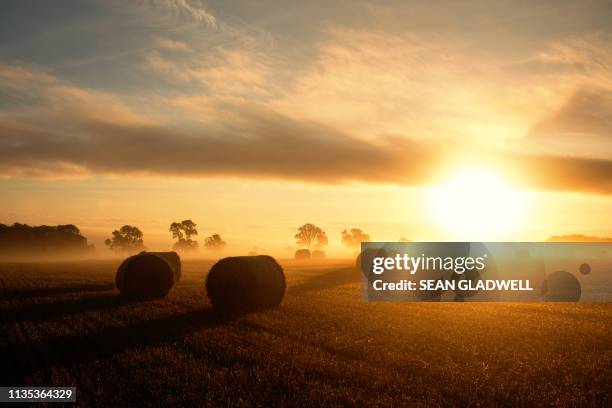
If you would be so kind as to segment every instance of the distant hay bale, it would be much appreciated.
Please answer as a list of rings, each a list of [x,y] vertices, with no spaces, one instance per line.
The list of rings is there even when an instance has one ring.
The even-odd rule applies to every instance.
[[[325,259],[326,257],[326,255],[324,251],[320,250],[315,250],[314,252],[313,250],[311,257],[314,259]]]
[[[591,268],[589,264],[588,263],[584,263],[580,265],[579,270],[581,274],[586,275],[590,273],[591,272]]]
[[[143,253],[130,257],[121,263],[117,271],[115,282],[118,289],[122,295],[129,297],[143,299],[152,299],[165,297],[173,286],[175,275],[173,269],[166,260],[158,256],[148,253]]]
[[[310,259],[311,257],[311,253],[309,249],[297,249],[295,253],[295,259]]]
[[[148,252],[144,251],[139,254],[149,254],[157,256],[165,260],[173,270],[174,279],[174,283],[179,282],[181,277],[181,261],[180,257],[177,252],[173,251],[169,252]]]
[[[544,301],[557,302],[578,302],[581,296],[581,286],[579,280],[572,274],[565,271],[557,271],[547,276],[542,285],[542,297]]]
[[[281,304],[286,288],[285,276],[282,268],[273,257],[263,255],[249,256],[229,257],[219,260],[211,269],[206,280],[206,291],[213,306],[221,310],[251,310],[275,307]]]
[[[372,269],[374,258],[379,257],[387,257],[388,255],[387,251],[383,248],[366,248],[357,256],[356,261],[356,268],[361,270],[364,274],[366,270],[369,273],[365,274],[366,277],[372,274]]]

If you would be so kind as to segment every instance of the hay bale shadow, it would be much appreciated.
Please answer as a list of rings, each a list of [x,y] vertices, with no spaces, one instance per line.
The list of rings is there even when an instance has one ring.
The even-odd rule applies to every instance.
[[[19,289],[13,290],[0,291],[0,300],[13,300],[36,297],[46,297],[78,292],[88,292],[113,290],[115,287],[114,283],[105,283],[103,284],[84,284],[56,287],[42,288],[22,290]]]
[[[86,362],[102,359],[133,348],[138,348],[176,341],[187,335],[203,329],[230,323],[232,320],[226,315],[219,314],[213,308],[206,308],[168,317],[140,322],[125,326],[107,329],[82,335],[62,336],[34,342],[0,346],[0,359],[12,370],[3,370],[0,379],[4,384],[23,384],[28,375],[37,370],[55,366],[71,367]],[[44,356],[44,361],[40,361],[36,356]]]
[[[297,294],[297,295],[313,291],[317,291],[360,281],[359,273],[352,267],[345,267],[333,269],[325,273],[314,276],[307,279],[303,282],[297,285],[288,288],[287,293],[292,295]]]
[[[135,303],[135,300],[128,299],[118,294],[110,294],[112,295],[85,298],[73,300],[60,300],[48,303],[41,303],[30,305],[3,309],[0,318],[1,323],[14,323],[22,321],[41,321],[51,319],[68,315],[77,314],[89,311],[104,310],[116,308],[128,304]]]

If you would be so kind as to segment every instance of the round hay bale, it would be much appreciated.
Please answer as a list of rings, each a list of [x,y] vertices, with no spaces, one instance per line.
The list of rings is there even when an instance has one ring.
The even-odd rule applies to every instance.
[[[311,257],[311,253],[309,249],[297,249],[295,253],[295,259],[310,259]]]
[[[206,280],[206,290],[213,307],[223,310],[251,310],[275,307],[281,304],[286,288],[285,276],[281,266],[271,256],[261,255],[259,256],[249,256],[229,257],[219,260],[211,269]]]
[[[387,257],[388,255],[387,251],[382,247],[380,248],[367,248],[360,252],[356,259],[355,266],[356,264],[356,268],[360,269],[363,271],[367,270],[371,272],[374,260],[374,258],[379,257]]]
[[[129,297],[143,299],[149,299],[162,298],[166,296],[172,287],[174,282],[174,272],[167,261],[158,256],[146,253],[130,257],[121,263],[117,271],[115,282],[118,289],[122,295]]]
[[[165,260],[173,270],[174,278],[175,283],[180,281],[181,275],[181,261],[180,257],[177,252],[173,251],[167,252],[148,252],[144,251],[139,254],[149,254],[157,256]]]
[[[579,272],[584,275],[588,275],[591,271],[591,268],[589,264],[587,263],[582,263],[579,268]]]
[[[581,296],[581,285],[577,278],[571,273],[564,271],[556,271],[548,276],[543,283],[542,288],[542,297],[544,301],[559,302],[565,301],[572,302],[578,302]]]
[[[372,270],[375,258],[380,257],[387,257],[388,255],[387,251],[383,247],[379,248],[366,248],[357,256],[356,261],[356,268],[367,281],[370,285],[375,279],[387,279],[390,273],[379,275],[375,274]],[[371,287],[369,284],[368,286],[370,289]]]
[[[314,250],[312,253],[311,257],[314,259],[325,259],[326,257],[326,255],[324,251],[320,250]]]

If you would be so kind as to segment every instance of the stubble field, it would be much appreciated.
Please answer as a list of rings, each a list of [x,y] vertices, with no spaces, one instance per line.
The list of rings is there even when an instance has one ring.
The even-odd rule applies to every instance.
[[[166,299],[151,301],[125,301],[114,288],[114,274],[119,261],[95,261],[74,263],[0,263],[0,356],[2,363],[2,386],[76,386],[78,406],[171,406],[175,405],[266,406],[372,405],[377,406],[610,406],[612,385],[612,303],[545,304],[535,303],[364,303],[360,300],[359,275],[349,262],[331,261],[317,264],[283,263],[289,287],[282,307],[232,318],[222,317],[211,308],[204,291],[204,278],[213,262],[185,261],[182,278]]]

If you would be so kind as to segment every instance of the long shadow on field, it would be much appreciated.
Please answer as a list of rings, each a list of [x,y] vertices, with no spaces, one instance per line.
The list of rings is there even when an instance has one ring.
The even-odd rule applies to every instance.
[[[343,268],[334,269],[325,273],[314,276],[297,285],[288,288],[287,292],[290,294],[298,294],[330,288],[350,283],[359,282],[359,273],[354,267],[345,267]]]
[[[139,348],[145,346],[174,341],[203,328],[217,326],[228,322],[228,318],[221,316],[212,309],[203,309],[158,319],[151,320],[120,327],[108,329],[83,335],[57,337],[46,340],[0,347],[0,359],[5,367],[12,367],[1,371],[0,380],[4,384],[24,384],[28,375],[36,370],[47,370],[52,366],[70,366],[84,362],[103,358],[133,348]]]
[[[11,323],[23,321],[38,321],[51,319],[67,315],[82,313],[87,311],[102,310],[109,309],[136,302],[135,300],[130,300],[115,293],[110,295],[86,298],[74,300],[62,300],[54,302],[37,304],[6,309],[1,310],[0,321],[3,323]]]
[[[27,298],[32,297],[41,297],[52,296],[70,293],[88,291],[102,291],[111,290],[115,287],[113,283],[106,283],[102,284],[85,284],[66,286],[62,287],[42,288],[27,290],[9,290],[0,293],[0,300],[10,300]]]

